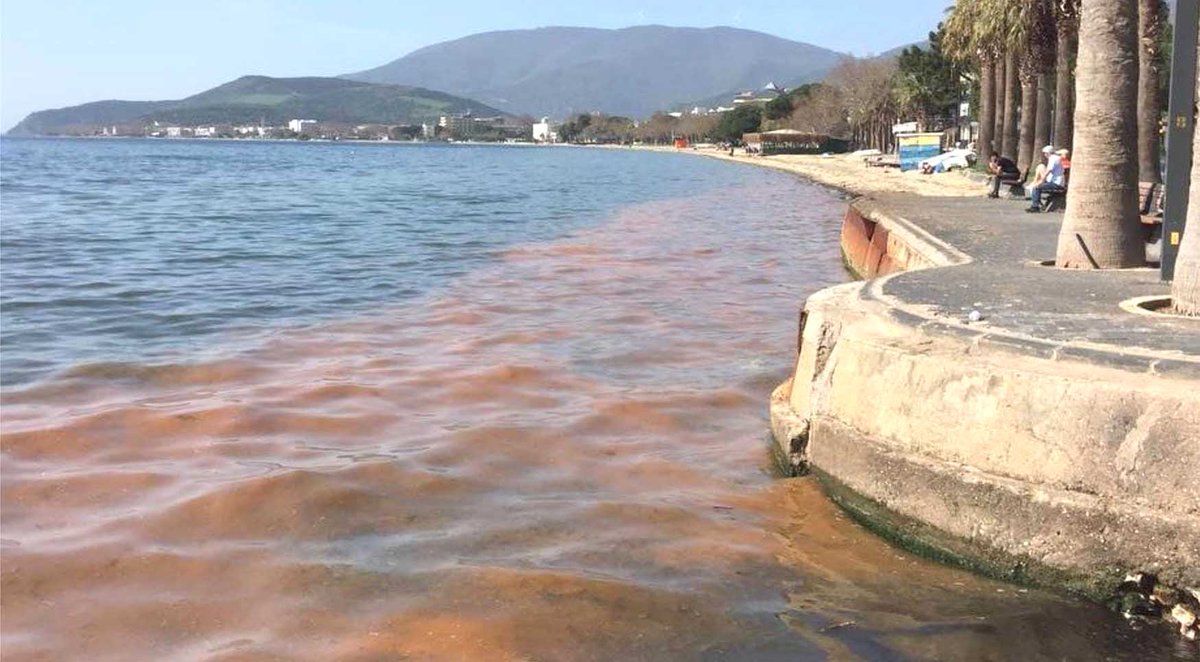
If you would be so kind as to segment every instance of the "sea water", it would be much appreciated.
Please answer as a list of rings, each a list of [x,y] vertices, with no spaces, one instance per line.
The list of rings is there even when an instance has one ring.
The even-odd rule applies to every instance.
[[[4,140],[0,147],[0,371],[2,378],[2,643],[4,658],[171,659],[787,660],[804,659],[1085,659],[1169,656],[1172,639],[1131,628],[1095,604],[983,579],[925,561],[876,539],[835,509],[810,479],[780,480],[771,474],[765,409],[768,395],[793,367],[798,309],[807,294],[844,280],[837,241],[844,200],[793,176],[688,156],[615,149],[201,141]]]

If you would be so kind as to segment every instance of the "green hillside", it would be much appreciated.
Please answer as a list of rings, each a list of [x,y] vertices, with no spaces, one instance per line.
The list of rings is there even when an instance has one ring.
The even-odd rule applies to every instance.
[[[9,135],[52,135],[115,124],[154,123],[186,125],[261,123],[280,125],[294,118],[313,119],[326,122],[358,123],[412,124],[436,120],[439,115],[470,112],[477,116],[497,116],[505,113],[475,101],[417,87],[368,83],[335,78],[308,77],[300,78],[274,78],[262,76],[246,76],[179,101],[102,101],[67,108],[34,112],[11,130]]]

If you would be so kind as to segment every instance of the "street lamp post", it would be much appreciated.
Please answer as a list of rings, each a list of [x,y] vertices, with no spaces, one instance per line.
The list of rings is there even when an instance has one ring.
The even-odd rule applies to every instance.
[[[1187,215],[1194,126],[1194,115],[1196,88],[1197,42],[1200,31],[1200,0],[1178,0],[1176,4],[1166,140],[1166,181],[1161,268],[1162,280],[1169,281],[1173,279],[1175,262]]]

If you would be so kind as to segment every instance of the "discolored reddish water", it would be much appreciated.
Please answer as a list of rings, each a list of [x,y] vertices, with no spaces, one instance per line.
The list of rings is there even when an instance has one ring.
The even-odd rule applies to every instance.
[[[977,578],[914,558],[870,536],[837,512],[809,480],[775,480],[768,469],[765,402],[792,363],[797,306],[810,291],[843,280],[836,241],[843,202],[824,190],[780,176],[768,186],[749,186],[626,208],[599,227],[557,242],[520,246],[430,295],[362,318],[279,332],[272,341],[218,361],[164,366],[98,365],[5,395],[3,425],[3,652],[5,659],[298,659],[543,660],[913,658],[962,659],[1080,659],[1171,654],[1162,639],[1130,629],[1099,607]]]

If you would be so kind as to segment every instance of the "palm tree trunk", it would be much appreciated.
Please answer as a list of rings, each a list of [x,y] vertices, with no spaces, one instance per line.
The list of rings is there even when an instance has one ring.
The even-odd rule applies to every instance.
[[[1021,86],[1021,100],[1019,126],[1018,155],[1018,168],[1024,173],[1034,161],[1035,149],[1040,148],[1041,144],[1035,147],[1035,136],[1037,109],[1037,75],[1031,72],[1022,71],[1020,76]]]
[[[1127,0],[1083,0],[1081,12],[1076,87],[1076,101],[1073,169],[1067,209],[1058,240],[1056,264],[1068,268],[1126,268],[1145,264],[1145,252],[1138,213],[1137,146],[1137,6]]]
[[[978,156],[981,161],[985,161],[994,150],[993,139],[994,135],[995,113],[994,91],[995,85],[995,69],[993,60],[985,59],[980,62],[980,103],[979,114],[979,135],[976,147]]]
[[[1018,116],[1020,100],[1019,96],[1020,90],[1019,65],[1016,53],[1010,51],[1006,58],[1005,71],[1005,104],[1003,122],[1002,147],[1002,154],[1011,158],[1017,156],[1018,142]]]
[[[1072,21],[1060,21],[1057,37],[1055,107],[1053,141],[1059,147],[1071,149],[1073,145],[1074,81],[1074,73],[1072,69],[1072,62],[1076,54],[1077,42],[1077,25]]]
[[[1003,148],[1004,122],[1004,116],[1006,104],[1005,92],[1006,88],[1006,61],[1003,55],[996,57],[994,80],[995,85],[993,98],[995,105],[993,117],[993,144],[994,150],[1004,155]]]
[[[1159,45],[1163,21],[1161,0],[1138,0],[1139,26],[1139,47],[1138,51],[1139,73],[1137,106],[1138,126],[1139,178],[1143,182],[1161,183],[1159,122],[1161,117],[1159,90]]]
[[[1052,114],[1052,103],[1050,75],[1044,72],[1037,76],[1037,107],[1034,138],[1034,154],[1031,158],[1036,159],[1037,150],[1046,145],[1051,144]]]
[[[1200,130],[1195,130],[1193,137],[1193,146],[1194,152],[1190,181],[1189,201],[1184,232],[1176,259],[1172,289],[1172,296],[1175,310],[1183,314],[1200,317]],[[1200,90],[1200,68],[1197,70],[1197,86]]]

